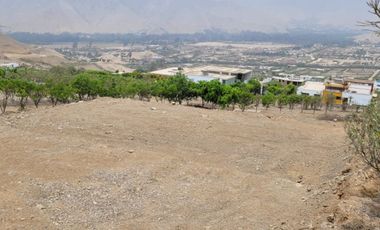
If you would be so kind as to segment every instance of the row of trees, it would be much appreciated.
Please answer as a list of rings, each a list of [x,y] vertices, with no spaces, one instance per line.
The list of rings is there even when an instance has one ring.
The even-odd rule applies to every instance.
[[[47,71],[31,69],[5,70],[0,71],[0,92],[2,96],[1,111],[4,113],[10,99],[15,99],[20,104],[20,109],[24,109],[30,99],[37,108],[43,99],[49,99],[53,107],[59,103],[67,103],[80,100],[89,100],[99,97],[128,98],[136,98],[149,101],[154,98],[158,101],[166,100],[180,104],[198,99],[202,101],[202,107],[233,109],[237,106],[243,111],[249,106],[257,108],[261,105],[267,109],[272,106],[276,106],[281,110],[286,107],[292,110],[299,106],[301,111],[311,109],[315,111],[322,107],[321,98],[297,95],[295,85],[282,86],[273,82],[267,86],[265,95],[261,96],[261,83],[254,79],[246,83],[237,83],[233,85],[223,85],[218,81],[202,82],[196,83],[189,80],[186,76],[179,74],[170,78],[138,73],[119,75],[104,72],[82,71],[71,68],[62,69],[57,67]]]

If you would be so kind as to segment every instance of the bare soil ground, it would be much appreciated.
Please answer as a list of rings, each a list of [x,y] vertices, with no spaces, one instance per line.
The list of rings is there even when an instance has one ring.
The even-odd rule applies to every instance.
[[[11,113],[0,117],[0,229],[295,229],[328,228],[333,225],[327,221],[333,207],[338,206],[336,181],[345,167],[348,157],[342,123],[318,120],[314,114],[301,114],[297,111],[281,113],[277,110],[259,112],[236,112],[200,109],[183,106],[175,106],[163,103],[110,99],[98,99],[94,101],[59,106],[54,108],[48,107],[21,113]]]

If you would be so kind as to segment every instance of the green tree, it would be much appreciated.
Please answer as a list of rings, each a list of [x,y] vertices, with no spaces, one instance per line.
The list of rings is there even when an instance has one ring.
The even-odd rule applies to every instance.
[[[235,108],[236,104],[240,103],[240,97],[243,90],[235,86],[235,87],[228,85],[226,85],[222,87],[223,89],[222,95],[220,98],[218,102],[219,104],[222,108],[226,108],[232,105],[232,109],[235,110]]]
[[[313,113],[317,112],[315,111],[319,109],[320,109],[321,105],[321,97],[319,96],[312,96],[310,102],[312,110],[313,108]]]
[[[5,75],[5,70],[1,68],[0,69],[0,78],[4,77]]]
[[[38,108],[40,103],[43,98],[47,97],[48,93],[48,91],[45,85],[43,84],[31,83],[31,86],[28,93],[30,98],[31,98],[36,108]]]
[[[27,104],[29,93],[32,87],[32,84],[26,80],[16,79],[15,81],[14,79],[15,89],[15,95],[19,100],[20,109],[23,110],[24,110]]]
[[[301,103],[303,99],[304,98],[300,95],[292,94],[293,95],[289,95],[288,98],[288,102],[289,108],[290,110],[294,110],[295,106]]]
[[[247,91],[241,90],[242,91],[237,91],[239,92],[238,97],[238,101],[240,109],[244,112],[248,106],[252,105],[253,103],[254,97],[252,93]]]
[[[280,112],[282,111],[283,107],[287,105],[288,103],[288,96],[283,94],[281,94],[277,96],[277,105],[280,110]]]
[[[276,96],[275,95],[271,93],[268,93],[263,96],[262,95],[261,101],[263,106],[267,109],[272,105],[274,104],[276,100]]]
[[[53,106],[56,106],[58,102],[65,103],[69,103],[71,99],[75,99],[76,89],[75,89],[70,85],[63,83],[56,83],[49,88],[49,96]]]
[[[5,113],[8,103],[9,99],[13,97],[16,91],[16,88],[14,80],[10,79],[2,78],[0,78],[0,92],[1,92],[3,96],[0,107],[2,113]]]
[[[219,103],[219,101],[223,94],[223,86],[218,80],[214,80],[212,81],[203,83],[201,89],[201,98],[205,101],[209,103],[212,103],[213,107]]]
[[[261,83],[256,79],[251,79],[251,81],[250,79],[246,85],[247,90],[251,93],[256,95],[261,93]]]
[[[76,92],[78,94],[79,100],[85,100],[87,96],[87,98],[96,98],[99,94],[101,90],[99,81],[97,78],[90,75],[92,73],[84,73],[77,75],[74,79],[72,83],[72,87]]]

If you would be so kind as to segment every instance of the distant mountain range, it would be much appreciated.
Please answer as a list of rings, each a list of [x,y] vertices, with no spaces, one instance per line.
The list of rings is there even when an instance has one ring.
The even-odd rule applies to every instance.
[[[357,21],[364,20],[368,14],[365,1],[359,0],[323,0],[317,1],[303,0],[195,0],[0,0],[0,25],[3,31],[44,32],[59,33],[63,32],[82,33],[147,33],[151,34],[174,33],[191,33],[214,29],[218,29],[228,32],[252,31],[273,32],[283,32],[295,27],[318,28],[355,28]]]

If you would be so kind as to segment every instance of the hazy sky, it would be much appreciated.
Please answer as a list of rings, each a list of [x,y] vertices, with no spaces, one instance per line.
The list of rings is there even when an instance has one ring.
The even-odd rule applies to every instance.
[[[213,28],[236,32],[243,30],[280,32],[297,27],[316,28],[349,28],[360,29],[357,25],[359,21],[371,18],[365,0],[0,0],[0,25],[5,26],[8,30],[17,31],[42,32],[149,32],[153,33],[160,32],[195,32]]]

